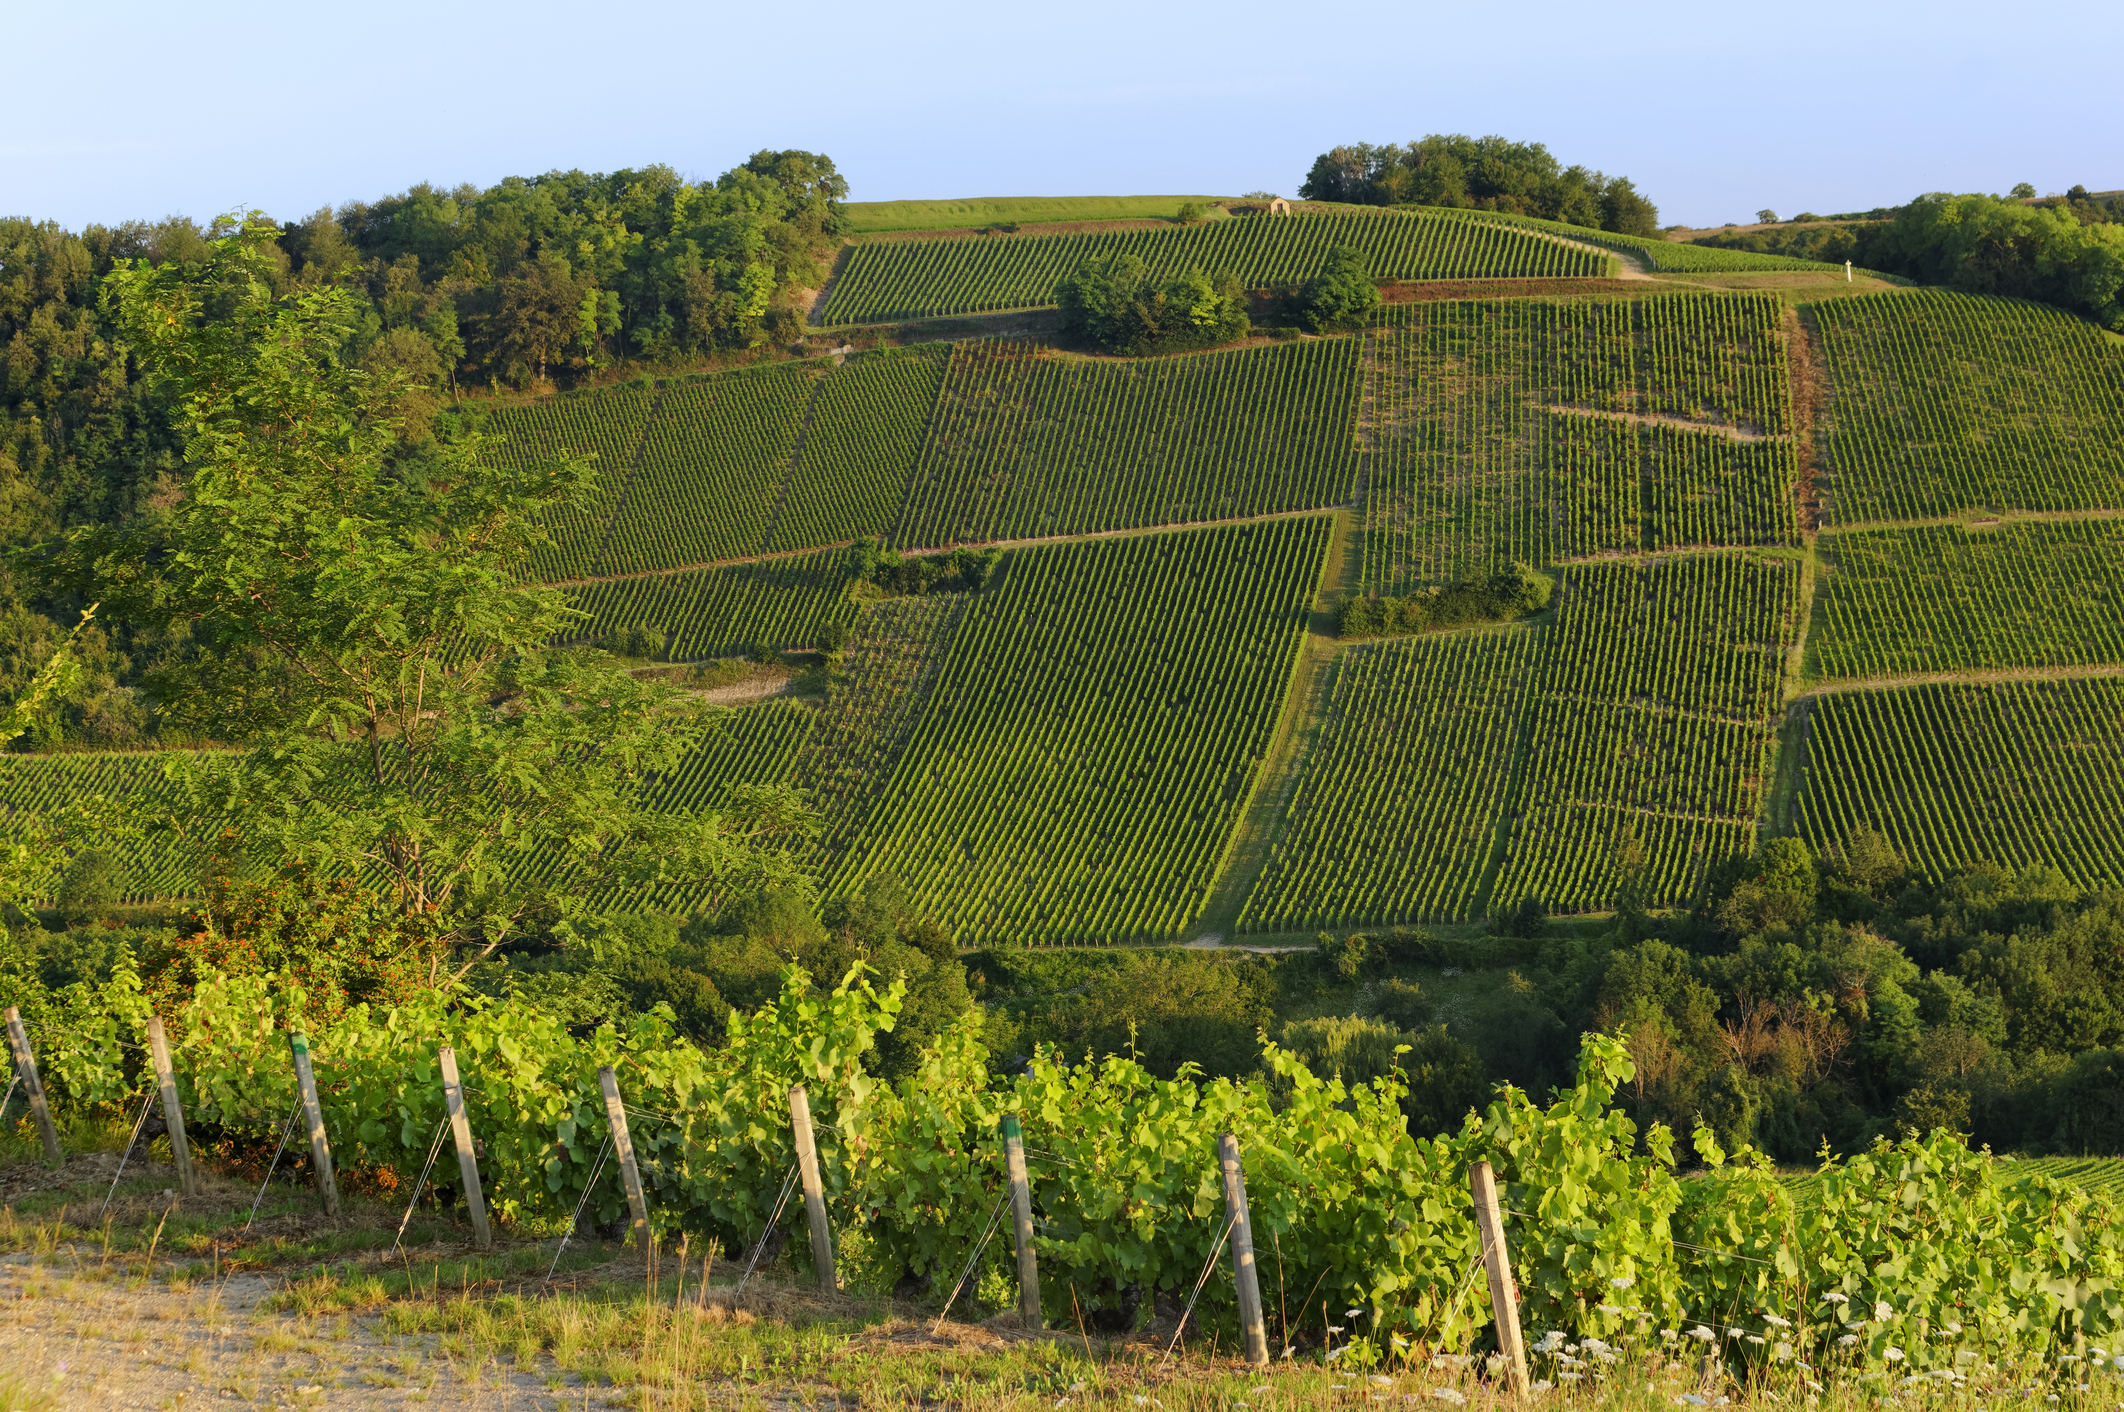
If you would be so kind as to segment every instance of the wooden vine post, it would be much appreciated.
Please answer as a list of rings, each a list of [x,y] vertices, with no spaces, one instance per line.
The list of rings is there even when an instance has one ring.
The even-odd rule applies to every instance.
[[[614,1069],[605,1065],[598,1073],[616,1157],[619,1163],[630,1214],[630,1230],[639,1243],[645,1263],[653,1261],[654,1252],[644,1192]]]
[[[50,1112],[47,1098],[38,1074],[33,1053],[16,1007],[8,1006],[4,1012],[10,1046],[17,1077],[30,1104],[37,1123],[47,1163],[55,1168],[63,1162],[63,1153]]]
[[[821,1290],[832,1291],[838,1288],[834,1254],[806,1089],[798,1084],[790,1090],[789,1101],[793,1131],[810,1233],[811,1251]]]
[[[163,1023],[160,1015],[150,1015],[146,1025],[152,1063],[156,1074],[164,1116],[181,1193],[193,1197],[201,1195],[202,1190],[191,1159],[179,1094]]]
[[[302,1031],[292,1031],[290,1039],[302,1110],[308,1132],[318,1188],[328,1216],[336,1222],[342,1217],[331,1154],[306,1036]]]
[[[1042,1309],[1032,1222],[1028,1173],[1019,1119],[1014,1115],[1004,1115],[1001,1125],[1005,1148],[1007,1175],[1010,1184],[1019,1281],[1021,1327],[1035,1331],[1042,1327]]]
[[[1218,1142],[1240,1318],[1248,1363],[1262,1367],[1269,1362],[1263,1311],[1239,1146],[1234,1134],[1227,1132],[1220,1135]]]
[[[1485,1160],[1470,1165],[1470,1184],[1500,1351],[1505,1360],[1509,1389],[1514,1396],[1524,1396],[1529,1380],[1524,1342],[1517,1310],[1517,1292],[1508,1254],[1493,1171]]]
[[[438,1056],[443,1083],[447,1114],[460,1167],[461,1181],[477,1247],[485,1251],[492,1248],[492,1234],[484,1202],[474,1147],[465,1110],[462,1087],[452,1046],[439,1047]]]

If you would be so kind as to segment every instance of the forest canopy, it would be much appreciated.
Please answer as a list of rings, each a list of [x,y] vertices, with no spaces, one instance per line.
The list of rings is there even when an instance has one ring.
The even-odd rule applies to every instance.
[[[1502,137],[1431,134],[1406,145],[1361,143],[1337,146],[1317,157],[1298,193],[1305,199],[1371,205],[1412,205],[1492,210],[1627,234],[1653,236],[1658,230],[1658,208],[1625,177],[1611,177],[1580,165],[1564,166],[1541,143],[1518,143]]]

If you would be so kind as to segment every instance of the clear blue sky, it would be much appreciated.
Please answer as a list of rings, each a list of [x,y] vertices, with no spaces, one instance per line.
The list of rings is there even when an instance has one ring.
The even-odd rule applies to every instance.
[[[283,218],[427,181],[490,183],[504,175],[662,163],[708,178],[763,146],[828,152],[864,200],[992,195],[1293,191],[1316,153],[1340,141],[1400,141],[1437,130],[1545,141],[1559,158],[1633,177],[1672,223],[1748,220],[1759,207],[1827,212],[1895,203],[1926,190],[2124,188],[2124,89],[2116,82],[2124,3],[2038,0],[2027,3],[1684,5],[1321,3],[877,3],[600,5],[415,3],[181,5],[0,0],[10,98],[0,144],[0,212],[82,224],[259,206]]]

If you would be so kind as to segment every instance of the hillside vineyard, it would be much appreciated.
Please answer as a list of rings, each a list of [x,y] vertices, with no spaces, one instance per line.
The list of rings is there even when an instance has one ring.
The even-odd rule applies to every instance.
[[[1480,921],[1534,899],[1555,912],[1607,912],[1627,886],[1647,907],[1687,906],[1710,868],[1787,833],[1824,847],[1871,826],[1931,876],[1979,861],[2053,866],[2081,886],[2124,885],[2114,841],[2124,829],[2124,346],[2051,308],[1931,290],[1864,291],[1759,257],[1680,246],[1698,263],[1629,294],[1435,297],[1381,305],[1357,328],[1151,360],[1096,357],[978,323],[852,334],[835,356],[605,387],[489,410],[498,457],[593,457],[597,490],[553,519],[534,568],[583,614],[565,639],[669,663],[805,652],[806,690],[738,706],[658,790],[674,810],[720,803],[736,785],[787,782],[806,792],[821,819],[800,860],[830,897],[890,876],[964,944],[1094,944]],[[881,239],[850,247],[821,300],[832,323],[1035,306],[1084,252],[1128,249],[1158,268],[1231,269],[1260,287],[1304,279],[1330,243],[1356,243],[1394,281],[1601,276],[1632,242],[1484,216],[1371,211],[1048,236]],[[151,756],[10,757],[9,803],[172,789]],[[130,897],[196,894],[199,861],[142,838],[113,843]],[[1426,609],[1476,595],[1518,564],[1554,585],[1542,607],[1516,619]],[[1386,602],[1389,633],[1338,635],[1337,610],[1358,596]],[[610,897],[610,905],[713,910],[713,895]],[[565,885],[556,859],[517,865]]]

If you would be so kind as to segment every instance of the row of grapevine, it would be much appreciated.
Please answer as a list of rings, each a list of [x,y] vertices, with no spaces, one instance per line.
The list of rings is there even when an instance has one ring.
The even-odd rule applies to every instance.
[[[607,530],[623,496],[656,403],[655,394],[642,386],[627,386],[582,396],[542,400],[524,407],[501,409],[488,414],[488,429],[497,441],[496,453],[505,465],[530,466],[550,459],[591,459],[599,472],[595,502],[585,506],[566,506],[551,512],[547,526],[554,542],[537,555],[534,568],[547,580],[580,577],[594,573]]]
[[[853,622],[856,611],[848,596],[853,574],[846,551],[836,550],[666,574],[650,574],[578,585],[567,590],[571,606],[588,616],[569,634],[570,640],[602,640],[636,627],[653,629],[665,638],[664,658],[680,661],[738,654],[758,644],[786,650],[817,648],[828,624]]]
[[[1056,1330],[1184,1297],[1213,1347],[1236,1334],[1236,1291],[1199,1273],[1216,1266],[1229,1228],[1214,1158],[1222,1133],[1240,1144],[1256,1242],[1275,1251],[1278,1286],[1307,1292],[1300,1307],[1264,1300],[1272,1341],[1292,1349],[1317,1310],[1348,1310],[1346,1352],[1368,1368],[1415,1344],[1411,1359],[1479,1365],[1490,1305],[1468,1172],[1485,1163],[1508,1194],[1503,1216],[1523,1326],[1545,1356],[1579,1338],[1596,1388],[1616,1345],[1657,1367],[1680,1351],[1652,1330],[1701,1330],[1703,1378],[1731,1379],[1771,1400],[1828,1382],[1837,1400],[1865,1400],[1882,1377],[2004,1376],[2005,1404],[2081,1385],[2084,1355],[2124,1329],[2124,1224],[2108,1198],[1979,1152],[1946,1130],[1828,1161],[1800,1193],[1757,1160],[1726,1161],[1707,1131],[1694,1138],[1715,1169],[1684,1181],[1674,1132],[1632,1122],[1617,1100],[1637,1069],[1621,1037],[1587,1035],[1573,1081],[1542,1106],[1507,1084],[1486,1111],[1437,1136],[1410,1133],[1401,1106],[1407,1075],[1346,1084],[1263,1042],[1265,1081],[1154,1076],[1127,1055],[1074,1062],[1046,1047],[1001,1079],[975,1025],[944,1029],[898,1082],[868,1076],[863,1059],[907,1005],[904,980],[876,990],[853,973],[830,989],[791,967],[777,1000],[730,1017],[727,1042],[705,1049],[678,1035],[667,1014],[633,1015],[585,1035],[522,1001],[435,993],[324,1017],[308,1014],[304,989],[261,976],[211,979],[167,1015],[179,1101],[194,1124],[271,1141],[295,1095],[286,1031],[304,1029],[319,1096],[316,1133],[342,1166],[417,1177],[446,1114],[435,1049],[450,1046],[466,1081],[453,1115],[478,1137],[480,1176],[492,1214],[518,1239],[583,1218],[604,1226],[639,1202],[653,1239],[743,1251],[777,1230],[800,1241],[805,1213],[785,1199],[797,1154],[787,1095],[803,1084],[813,1117],[815,1211],[877,1268],[942,1289],[961,1271],[1002,1283],[1015,1264],[1009,1240],[990,1241],[1006,1160],[999,1129],[1022,1126],[1040,1321]],[[153,1089],[136,1056],[148,1008],[136,984],[33,1002],[27,1021],[65,1117],[126,1108]],[[615,1136],[599,1087],[617,1082],[641,1184],[597,1180]]]
[[[1790,492],[1796,477],[1781,309],[1762,296],[1687,295],[1615,301],[1466,301],[1396,306],[1381,312],[1363,350],[1367,419],[1365,587],[1383,593],[1483,573],[1510,559],[1550,562],[1611,552],[1699,545],[1794,542],[1797,532]],[[1701,429],[1642,420],[1625,422],[1582,413],[1680,419]]]
[[[1580,241],[1643,258],[1651,270],[1662,272],[1703,273],[1782,271],[1842,274],[1845,267],[1841,264],[1615,233],[1531,217],[1485,212],[1476,217],[1515,226],[1545,230],[1563,238]]]
[[[164,764],[177,758],[177,753],[69,753],[52,755],[0,755],[0,814],[48,815],[97,798],[116,803],[138,798],[146,805],[142,813],[151,817],[158,803],[176,801],[178,789],[165,774]],[[191,893],[199,862],[198,852],[170,835],[130,830],[99,834],[93,845],[116,865],[119,900],[139,902]]]
[[[1558,911],[1600,910],[1614,903],[1621,869],[1634,868],[1647,906],[1687,901],[1709,863],[1751,848],[1781,691],[1783,657],[1799,621],[1799,565],[1790,560],[1727,554],[1687,556],[1645,563],[1572,566],[1565,574],[1556,621],[1546,635],[1507,856],[1488,903],[1493,914],[1534,895]]]
[[[1511,630],[1433,636],[1352,648],[1338,657],[1327,716],[1263,872],[1246,899],[1238,928],[1243,932],[1287,933],[1329,926],[1379,926],[1463,918],[1479,910],[1479,893],[1510,783],[1526,681],[1539,638],[1539,631]]]
[[[1798,627],[1800,572],[1795,560],[1735,553],[1678,556],[1645,562],[1570,566],[1559,587],[1560,607],[1544,660],[1542,691],[1589,702],[1654,705],[1745,720],[1763,719],[1778,709],[1784,651]]]
[[[1142,361],[1091,360],[1056,356],[1038,344],[1012,338],[958,344],[938,402],[935,422],[892,538],[897,545],[917,547],[1085,533],[1328,507],[1348,501],[1355,480],[1356,342],[1345,338]]]
[[[923,442],[946,362],[942,349],[928,347],[856,359],[821,383],[799,458],[768,544],[769,550],[801,548],[890,533],[896,520]]]
[[[2124,832],[2124,681],[2097,679],[1984,685],[1929,685],[1889,691],[1856,691],[1818,696],[1809,701],[1800,831],[1819,847],[1843,839],[1861,823],[1879,830],[1922,872],[1933,876],[1982,860],[2013,868],[2042,864],[2056,868],[2084,888],[2124,887],[2124,860],[2116,841]]]
[[[889,778],[933,688],[969,596],[956,592],[888,600],[872,605],[862,615],[842,653],[820,721],[795,768],[794,783],[806,792],[826,824],[816,855],[821,867],[836,866],[867,820],[878,786]]]
[[[1978,530],[1950,524],[1847,531],[1821,536],[1822,586],[1808,640],[1814,665],[1823,678],[1865,678],[1950,671],[2124,663],[2124,520],[2016,522]]]
[[[813,366],[799,364],[702,380],[663,392],[657,415],[648,426],[639,468],[613,521],[610,547],[600,565],[604,573],[665,569],[757,554],[766,543],[776,497],[788,470],[797,433],[820,374]]]
[[[1017,550],[994,583],[970,603],[918,726],[829,890],[847,892],[875,873],[901,878],[917,908],[947,924],[965,944],[1166,938],[1198,916],[1273,738],[1331,536],[1331,517],[1323,516]]]
[[[1828,503],[1835,523],[1939,517],[1974,509],[2070,510],[2124,507],[2124,351],[2093,326],[2051,306],[1925,289],[1827,302],[1815,312],[1834,390],[1825,447],[1830,472]]]
[[[1401,213],[1382,211],[1237,218],[1198,226],[1118,230],[1082,234],[876,240],[849,248],[839,267],[821,320],[827,324],[870,323],[1052,305],[1055,283],[1085,259],[1125,253],[1137,257],[1160,276],[1192,268],[1235,275],[1251,288],[1295,285],[1315,275],[1333,245],[1353,246],[1364,254],[1373,277],[1396,280],[1596,276],[1607,273],[1608,257],[1454,212]]]

